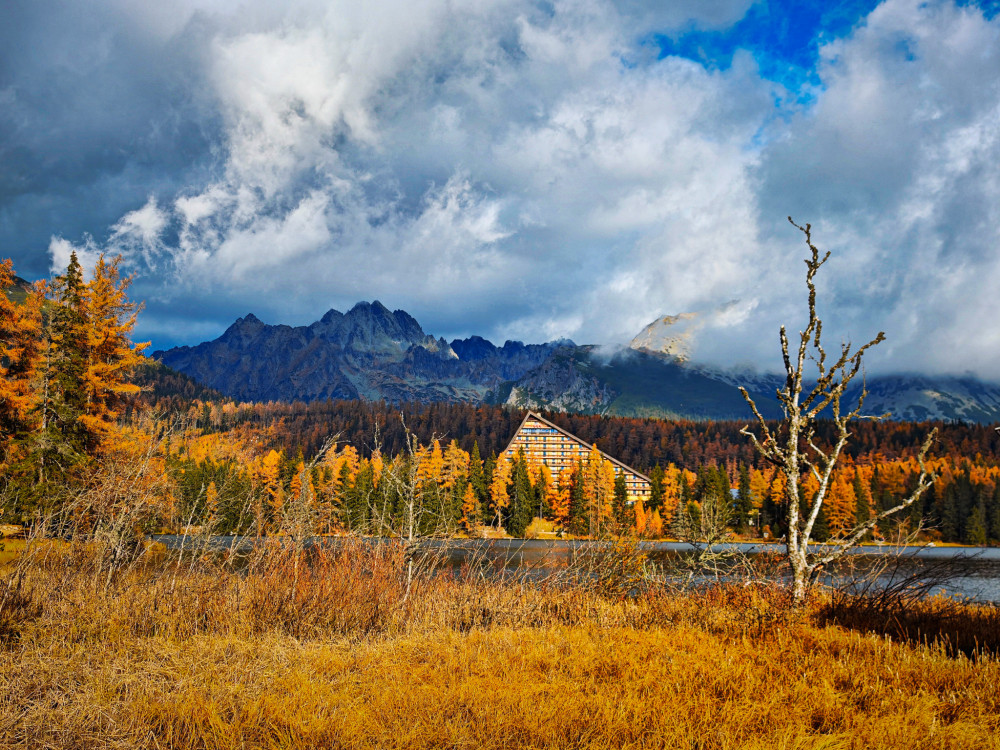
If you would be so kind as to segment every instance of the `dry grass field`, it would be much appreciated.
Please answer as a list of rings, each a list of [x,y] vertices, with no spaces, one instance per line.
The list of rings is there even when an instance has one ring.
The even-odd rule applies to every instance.
[[[67,546],[34,547],[31,560],[6,569],[0,623],[0,746],[31,748],[521,748],[1000,748],[1000,662],[983,647],[1000,627],[995,608],[949,609],[951,633],[928,644],[836,624],[821,597],[806,611],[791,610],[781,589],[753,584],[684,592],[648,585],[637,595],[624,595],[613,579],[562,575],[538,584],[483,576],[475,569],[453,574],[410,573],[403,547],[357,544],[311,553],[306,561],[274,548],[236,566],[210,557],[181,562],[154,551],[108,576],[107,560],[94,548]]]

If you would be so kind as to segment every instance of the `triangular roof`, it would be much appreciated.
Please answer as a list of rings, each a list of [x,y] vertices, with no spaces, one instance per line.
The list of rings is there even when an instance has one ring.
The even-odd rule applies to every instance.
[[[504,453],[511,449],[515,439],[528,420],[533,418],[554,429],[563,435],[583,445],[589,450],[594,448],[593,444],[588,443],[577,436],[562,428],[535,412],[528,411],[503,452]],[[619,467],[632,473],[644,480],[651,483],[650,478],[604,452],[599,449],[596,449],[603,457]]]

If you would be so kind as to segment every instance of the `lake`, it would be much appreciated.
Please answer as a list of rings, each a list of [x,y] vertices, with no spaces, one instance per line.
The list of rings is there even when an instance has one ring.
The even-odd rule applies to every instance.
[[[942,583],[931,591],[987,603],[1000,604],[1000,548],[866,545],[850,549],[844,560],[833,566],[821,579],[824,584],[842,586],[866,575],[877,566],[886,566],[879,579],[884,583],[919,572],[942,576]],[[456,569],[469,562],[478,561],[508,572],[527,571],[536,576],[564,567],[576,556],[598,549],[606,543],[580,540],[462,539],[425,539],[420,542],[421,548],[439,555],[446,565]],[[639,546],[652,562],[665,565],[694,549],[685,543],[642,541]],[[716,545],[712,550],[743,553],[752,559],[757,555],[785,553],[784,544],[731,543]],[[250,537],[216,536],[208,541],[208,549],[219,551],[231,548],[248,549],[255,540]],[[175,550],[192,545],[192,538],[178,535],[151,535],[152,540],[161,542],[169,549]],[[339,537],[317,537],[310,544],[337,544]]]

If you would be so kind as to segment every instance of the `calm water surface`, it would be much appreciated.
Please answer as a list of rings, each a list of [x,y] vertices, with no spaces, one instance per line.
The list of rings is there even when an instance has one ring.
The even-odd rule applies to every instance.
[[[835,565],[822,580],[828,585],[841,585],[879,565],[887,563],[895,578],[930,569],[945,576],[941,586],[932,592],[1000,605],[1000,548],[940,547],[903,547],[866,545],[849,550],[847,561]],[[528,570],[540,575],[564,566],[580,553],[599,548],[602,543],[589,541],[498,539],[452,540],[429,540],[421,541],[421,548],[440,554],[445,562],[456,569],[466,563],[479,562],[507,571]],[[653,562],[665,563],[693,549],[690,545],[678,542],[642,542],[640,546]],[[785,553],[784,545],[772,544],[734,543],[718,545],[714,549],[739,551],[747,555]],[[217,536],[209,540],[209,548],[220,551],[231,548],[248,549],[255,541],[249,537]],[[192,546],[192,539],[176,535],[152,535],[153,539],[174,550]],[[336,536],[312,539],[313,544],[338,544]]]

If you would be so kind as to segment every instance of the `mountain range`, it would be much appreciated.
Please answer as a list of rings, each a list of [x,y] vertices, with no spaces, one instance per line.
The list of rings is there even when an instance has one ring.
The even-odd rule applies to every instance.
[[[464,402],[506,404],[522,408],[626,416],[704,419],[745,419],[752,416],[737,386],[747,387],[764,416],[778,418],[781,413],[773,392],[784,383],[782,376],[735,371],[724,372],[689,361],[690,343],[684,328],[690,325],[692,315],[666,316],[650,324],[626,347],[612,350],[561,340],[538,345],[509,340],[499,347],[478,335],[449,342],[425,333],[419,323],[404,310],[391,311],[377,301],[359,303],[346,313],[331,310],[309,326],[268,325],[251,314],[236,320],[219,338],[190,347],[186,346],[153,353],[162,363],[227,396],[246,401],[341,399],[383,400],[390,403]],[[867,413],[886,413],[903,420],[939,419],[985,422],[1000,421],[1000,386],[971,378],[915,376],[884,376],[868,379]]]

